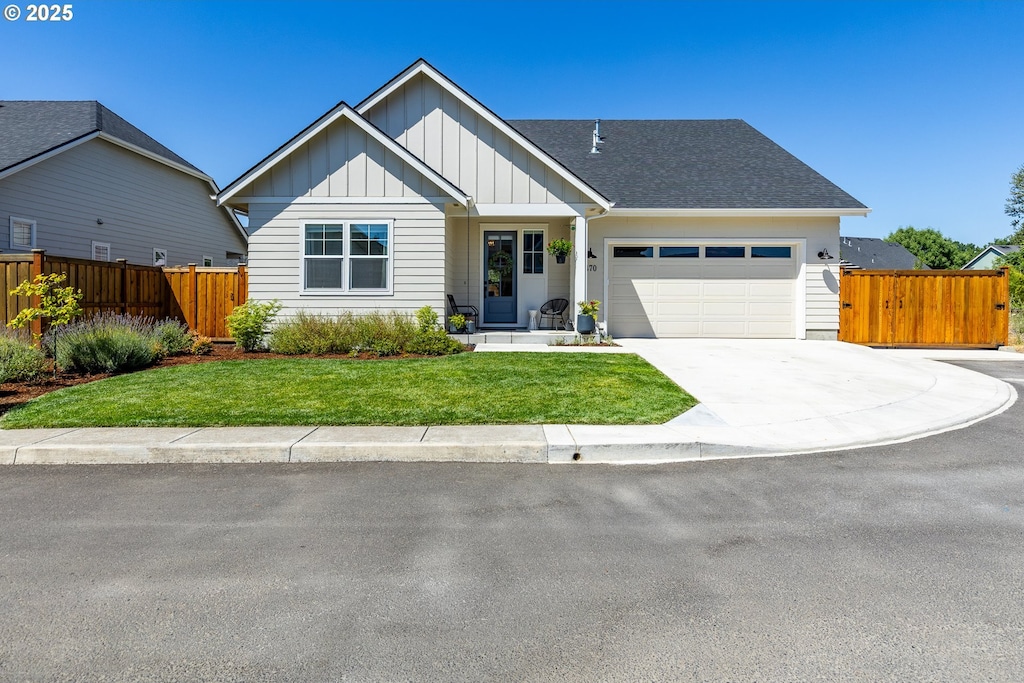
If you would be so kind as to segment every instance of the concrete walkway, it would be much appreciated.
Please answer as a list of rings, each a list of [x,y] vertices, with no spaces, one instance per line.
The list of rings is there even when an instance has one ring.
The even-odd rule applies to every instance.
[[[640,463],[800,453],[857,447],[909,439],[968,425],[1007,409],[1017,397],[1009,383],[932,359],[1024,361],[1024,355],[1009,352],[876,350],[834,342],[779,340],[618,340],[622,348],[562,347],[522,344],[477,346],[477,352],[513,350],[523,352],[633,352],[642,356],[700,400],[702,404],[665,424],[650,426],[591,426],[571,425],[505,426],[38,429],[0,431],[0,464],[240,462],[413,461]],[[1014,375],[1024,377],[1024,364]]]

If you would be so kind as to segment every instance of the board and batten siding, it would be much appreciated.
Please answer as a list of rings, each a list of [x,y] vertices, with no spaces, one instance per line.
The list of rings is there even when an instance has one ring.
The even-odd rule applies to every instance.
[[[383,202],[376,204],[343,205],[333,204],[258,203],[250,205],[249,282],[249,298],[263,301],[277,299],[283,304],[282,316],[287,317],[300,310],[333,316],[347,310],[356,313],[373,311],[413,313],[424,305],[433,306],[440,316],[445,312],[445,207],[437,202],[390,204]],[[301,294],[301,226],[303,222],[353,221],[393,221],[392,263],[393,273],[393,294],[341,295]]]
[[[154,247],[168,250],[169,265],[194,263],[201,264],[203,256],[212,257],[216,266],[235,265],[226,259],[226,252],[246,253],[246,242],[223,210],[210,197],[213,191],[207,182],[100,139],[90,140],[0,180],[0,250],[11,253],[9,216],[36,220],[36,247],[55,255],[89,259],[92,254],[92,240],[110,244],[110,260],[124,258],[133,264],[152,265]]]
[[[607,268],[604,244],[606,239],[644,239],[653,243],[668,239],[706,240],[725,239],[754,243],[760,240],[807,240],[804,257],[805,279],[805,331],[808,339],[836,339],[839,326],[838,260],[820,261],[815,254],[826,247],[831,254],[839,254],[839,217],[761,217],[725,218],[697,217],[661,218],[610,216],[591,221],[589,227],[590,246],[599,258],[587,262],[597,269],[588,272],[587,297],[599,299],[603,296]]]
[[[437,186],[364,131],[346,119],[339,119],[281,160],[238,193],[237,200],[247,197],[280,197],[285,198],[308,197],[411,198],[426,197],[436,198],[446,195]]]
[[[403,85],[364,114],[367,119],[474,199],[477,204],[571,204],[584,202],[580,192],[524,147],[481,117],[469,106],[430,78],[419,75]]]

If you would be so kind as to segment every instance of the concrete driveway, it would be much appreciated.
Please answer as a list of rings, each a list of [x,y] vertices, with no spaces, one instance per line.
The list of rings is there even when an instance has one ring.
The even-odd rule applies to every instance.
[[[701,401],[701,405],[661,427],[657,442],[682,441],[703,443],[702,455],[716,455],[716,444],[724,447],[717,454],[726,455],[744,451],[752,453],[803,452],[884,443],[964,426],[1007,409],[1017,395],[1007,382],[928,358],[928,352],[872,349],[838,342],[787,340],[618,339],[624,349],[641,355]],[[1021,355],[994,351],[939,352],[935,355],[966,360],[1002,360],[1021,363]],[[614,430],[629,439],[623,428],[571,428],[576,436],[596,444]],[[657,447],[648,454],[658,459]]]

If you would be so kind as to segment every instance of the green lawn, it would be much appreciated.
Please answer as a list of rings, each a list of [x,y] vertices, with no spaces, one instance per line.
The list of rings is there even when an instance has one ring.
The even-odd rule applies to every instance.
[[[310,359],[227,361],[177,366],[118,376],[53,392],[9,412],[0,423],[3,428],[131,426],[316,425],[552,424],[653,424],[666,422],[698,402],[641,358],[630,354],[561,353],[467,353],[444,358],[373,361]]]

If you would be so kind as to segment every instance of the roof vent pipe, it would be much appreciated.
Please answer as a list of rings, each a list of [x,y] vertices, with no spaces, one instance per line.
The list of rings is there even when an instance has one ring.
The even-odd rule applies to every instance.
[[[595,119],[595,127],[593,133],[593,138],[591,154],[600,154],[601,152],[598,145],[604,142],[604,138],[600,134],[600,119]]]

